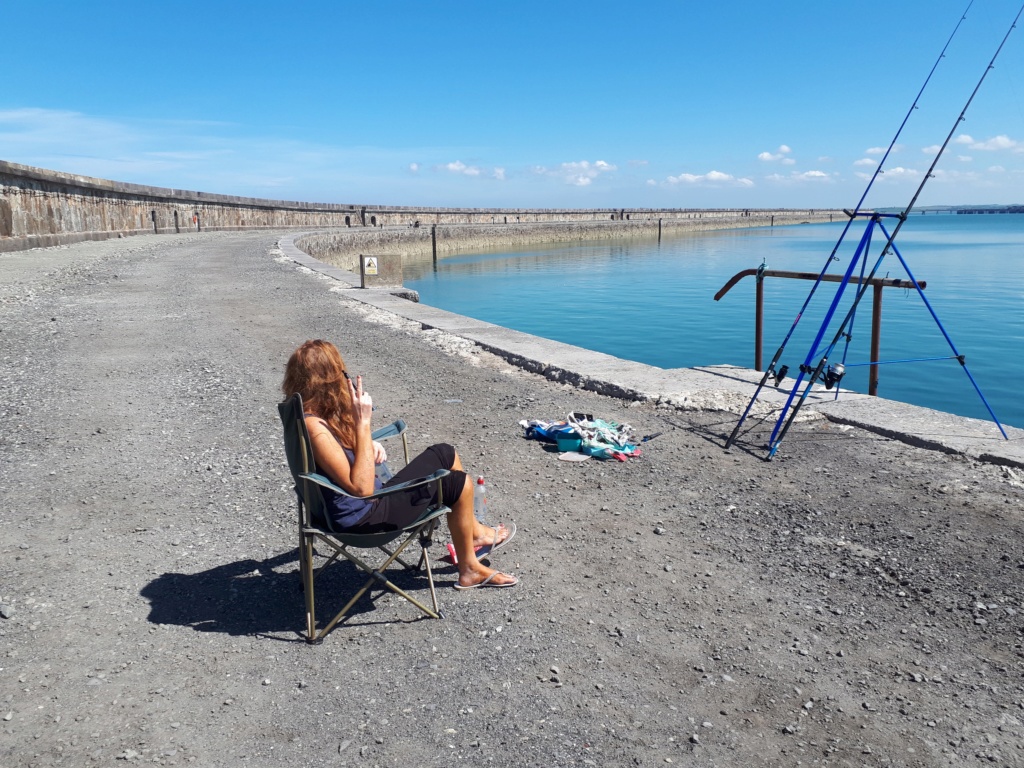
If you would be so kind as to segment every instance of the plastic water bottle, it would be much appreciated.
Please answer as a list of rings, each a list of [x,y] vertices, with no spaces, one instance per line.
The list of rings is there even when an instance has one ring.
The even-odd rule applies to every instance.
[[[479,476],[476,482],[474,489],[473,503],[474,507],[474,515],[479,522],[485,523],[487,516],[487,495],[486,488],[483,476]]]

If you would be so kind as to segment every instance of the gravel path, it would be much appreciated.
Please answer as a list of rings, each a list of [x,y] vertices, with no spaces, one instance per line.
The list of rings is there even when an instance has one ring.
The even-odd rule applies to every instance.
[[[1024,549],[1021,472],[928,451],[820,421],[793,427],[784,456],[767,465],[758,451],[720,449],[736,416],[629,404],[547,382],[448,337],[366,309],[323,279],[279,257],[272,234],[212,234],[136,238],[33,251],[34,267],[7,271],[0,255],[0,494],[0,638],[0,765],[452,766],[1024,765]],[[380,423],[402,415],[410,424],[414,451],[436,441],[454,442],[470,471],[487,476],[494,519],[517,521],[520,534],[494,561],[523,580],[514,590],[455,592],[453,568],[438,561],[444,621],[419,620],[409,604],[378,592],[318,647],[300,642],[304,608],[297,587],[294,508],[276,409],[284,360],[297,343],[312,337],[335,339],[374,397]],[[638,461],[568,464],[521,437],[518,419],[562,417],[572,409],[631,423],[642,434],[661,432]],[[332,587],[349,588],[357,578],[344,564],[326,573],[319,591],[325,617]],[[423,582],[399,575],[414,590]]]

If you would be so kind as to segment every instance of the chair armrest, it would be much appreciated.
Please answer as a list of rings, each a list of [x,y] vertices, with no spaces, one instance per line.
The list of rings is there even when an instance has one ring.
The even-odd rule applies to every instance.
[[[299,477],[330,489],[336,493],[353,498],[372,500],[423,485],[436,482],[451,472],[446,469],[439,469],[428,476],[386,487],[366,496],[355,496],[336,485],[323,475],[314,473],[300,474]]]
[[[392,423],[372,432],[371,437],[374,440],[381,440],[402,435],[407,429],[406,423],[401,418]]]

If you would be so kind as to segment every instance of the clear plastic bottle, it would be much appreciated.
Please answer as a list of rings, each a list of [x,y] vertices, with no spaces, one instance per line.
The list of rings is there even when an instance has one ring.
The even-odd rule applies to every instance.
[[[486,524],[487,512],[487,492],[483,476],[479,476],[474,487],[473,503],[474,507],[474,514],[477,520],[483,524]]]

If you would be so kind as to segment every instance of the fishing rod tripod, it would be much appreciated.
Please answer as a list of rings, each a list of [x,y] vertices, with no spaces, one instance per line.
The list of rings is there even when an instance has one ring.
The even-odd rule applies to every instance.
[[[860,365],[875,365],[899,362],[920,362],[944,359],[956,360],[962,368],[1003,437],[1008,439],[1006,433],[967,365],[966,358],[957,348],[894,241],[898,228],[906,219],[907,213],[885,214],[873,212],[849,212],[851,218],[865,218],[869,221],[854,256],[850,262],[804,362],[801,366],[768,441],[768,460],[773,459],[785,437],[811,392],[814,384],[821,380],[827,390],[837,388],[847,369],[845,362],[829,363],[838,344],[845,339],[849,341],[851,327],[859,304],[866,292],[870,281],[878,271],[890,250],[896,256],[952,352],[948,358],[934,357],[895,361],[872,361]],[[851,305],[829,344],[822,351],[821,343],[831,323],[847,286],[852,280],[860,283]],[[886,239],[885,246],[874,263],[866,280],[852,277],[855,267],[860,263],[862,273],[867,262],[872,236],[876,227]],[[884,218],[898,220],[897,228],[890,232],[883,222]],[[820,351],[821,356],[816,365],[813,361]]]

